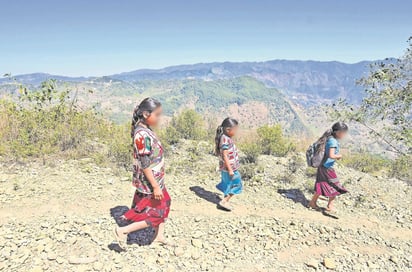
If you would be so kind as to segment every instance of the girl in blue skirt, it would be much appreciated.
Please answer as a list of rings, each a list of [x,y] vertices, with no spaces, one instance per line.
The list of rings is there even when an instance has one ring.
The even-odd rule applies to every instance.
[[[230,211],[234,208],[229,203],[229,201],[233,195],[241,193],[243,188],[241,177],[238,171],[240,165],[239,160],[238,151],[232,138],[235,136],[238,130],[238,121],[231,118],[226,118],[218,128],[217,128],[215,140],[216,145],[215,150],[216,155],[219,156],[219,168],[221,172],[221,182],[216,186],[218,190],[222,191],[224,195],[224,199],[220,201],[219,206],[229,211]]]

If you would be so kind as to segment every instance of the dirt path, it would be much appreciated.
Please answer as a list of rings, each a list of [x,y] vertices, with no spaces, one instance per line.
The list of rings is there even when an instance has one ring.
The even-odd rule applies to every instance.
[[[115,221],[114,209],[118,213],[127,208],[130,203],[133,192],[127,177],[117,176],[110,168],[98,168],[92,165],[73,162],[57,167],[33,166],[26,172],[7,170],[0,172],[2,198],[0,205],[0,229],[4,235],[0,240],[0,259],[5,265],[0,266],[1,271],[48,271],[133,271],[134,266],[148,267],[157,271],[307,271],[307,262],[311,259],[316,260],[318,269],[326,271],[321,262],[324,257],[332,257],[337,264],[337,271],[380,271],[383,267],[387,271],[408,271],[411,267],[411,255],[412,225],[406,219],[410,217],[410,210],[404,210],[405,214],[390,214],[397,207],[389,201],[386,208],[378,208],[369,211],[361,207],[356,209],[344,202],[353,197],[345,196],[336,204],[340,211],[338,220],[307,209],[298,201],[285,197],[266,186],[266,199],[258,198],[254,187],[246,184],[245,193],[234,199],[235,210],[230,213],[217,209],[216,204],[219,198],[214,187],[215,182],[207,177],[202,181],[187,181],[179,175],[172,176],[168,182],[173,200],[170,216],[166,231],[168,238],[178,243],[178,249],[138,246],[139,242],[147,243],[146,237],[150,232],[137,234],[130,242],[131,250],[120,254],[113,250],[111,231]],[[94,261],[89,264],[72,264],[71,258],[87,258]],[[410,193],[406,186],[403,193]]]
[[[284,206],[272,209],[254,205],[244,205],[241,200],[237,201],[236,209],[230,213],[225,212],[216,208],[216,204],[195,196],[199,202],[195,205],[175,197],[174,198],[171,212],[171,216],[178,217],[190,216],[194,217],[198,216],[224,218],[246,218],[252,216],[256,216],[269,219],[274,218],[286,221],[303,221],[309,223],[324,224],[330,227],[342,227],[354,230],[361,229],[374,232],[386,238],[398,238],[407,241],[412,239],[412,230],[409,228],[403,228],[391,222],[384,222],[373,216],[366,217],[346,214],[341,210],[338,220],[328,217],[319,212],[311,211],[302,207],[291,205],[290,207]],[[120,188],[115,188],[123,193],[121,197],[117,200],[112,200],[108,201],[103,199],[98,200],[87,197],[78,196],[76,201],[68,201],[58,197],[64,192],[71,194],[69,184],[65,183],[65,186],[59,188],[59,193],[54,196],[43,199],[22,199],[0,207],[0,223],[5,223],[11,219],[26,222],[34,219],[37,217],[42,217],[64,215],[89,216],[95,214],[103,215],[116,205],[123,204],[127,204],[131,201],[128,197],[133,191],[126,183],[122,184]],[[292,200],[282,199],[284,203],[288,204]],[[194,194],[191,190],[186,190],[185,194]],[[30,205],[36,209],[28,208]]]

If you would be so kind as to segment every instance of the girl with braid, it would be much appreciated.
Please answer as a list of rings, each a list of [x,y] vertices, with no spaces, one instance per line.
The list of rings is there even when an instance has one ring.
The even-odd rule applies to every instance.
[[[317,172],[315,186],[314,190],[315,192],[308,206],[310,208],[318,211],[322,209],[317,204],[317,200],[321,195],[329,198],[326,210],[325,211],[329,213],[335,213],[334,205],[334,201],[337,196],[348,192],[342,185],[339,180],[334,169],[335,161],[342,159],[342,155],[340,153],[340,145],[339,140],[345,138],[349,128],[344,122],[338,122],[333,124],[332,128],[326,131],[318,141],[320,143],[325,143],[325,149],[322,164],[318,167]]]
[[[127,243],[127,235],[132,232],[152,226],[155,230],[155,236],[153,241],[165,244],[164,233],[164,223],[169,214],[171,199],[166,189],[164,181],[165,170],[164,167],[164,152],[161,143],[151,128],[155,126],[159,123],[162,113],[161,103],[153,98],[146,98],[136,107],[133,114],[131,130],[131,136],[133,140],[133,185],[136,189],[133,201],[132,208],[123,215],[122,219],[132,222],[128,225],[123,227],[116,227],[114,230],[115,237],[118,242],[120,247],[124,249]]]
[[[215,153],[219,158],[219,166],[221,173],[221,182],[216,186],[224,195],[224,199],[220,201],[219,206],[224,209],[230,211],[234,208],[229,203],[229,201],[233,195],[241,193],[243,188],[241,177],[238,171],[240,164],[239,162],[238,151],[232,138],[235,136],[238,130],[238,121],[231,118],[226,118],[218,128],[217,128],[215,140]]]

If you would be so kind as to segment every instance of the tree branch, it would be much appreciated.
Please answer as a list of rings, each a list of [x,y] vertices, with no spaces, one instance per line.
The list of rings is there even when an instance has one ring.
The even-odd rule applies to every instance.
[[[392,153],[393,152],[403,155],[407,155],[404,152],[399,149],[389,141],[380,133],[368,125],[364,122],[358,122],[367,128],[380,138],[383,141],[390,146],[393,149]]]

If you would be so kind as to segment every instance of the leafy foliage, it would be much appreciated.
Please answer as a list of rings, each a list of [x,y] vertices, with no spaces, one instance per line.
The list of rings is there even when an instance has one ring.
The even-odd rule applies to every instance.
[[[332,118],[339,120],[349,120],[361,123],[371,131],[373,136],[382,140],[389,146],[391,150],[400,155],[405,155],[411,152],[412,148],[412,124],[411,120],[412,114],[412,36],[408,41],[408,47],[404,55],[400,58],[396,60],[388,60],[371,65],[370,71],[368,76],[361,79],[358,83],[365,87],[366,96],[359,106],[351,105],[345,101],[341,100],[334,104],[334,109],[331,113]]]
[[[353,153],[346,155],[342,161],[341,161],[344,166],[350,167],[362,172],[367,173],[374,173],[390,167],[391,161],[381,156],[377,155],[370,154],[366,152],[359,152],[357,153]]]
[[[101,154],[105,161],[110,160],[124,166],[129,166],[131,158],[131,141],[123,126],[116,125],[100,117],[93,108],[87,109],[81,109],[77,102],[77,94],[71,97],[72,93],[68,90],[58,90],[54,79],[41,83],[41,89],[31,91],[21,85],[20,92],[20,99],[16,102],[0,99],[0,155],[5,155],[10,158],[17,159],[28,157],[39,157],[45,159],[47,155],[59,154],[71,158],[76,158],[93,155]]]
[[[374,174],[379,172],[387,176],[393,177],[410,182],[412,182],[412,170],[411,166],[412,156],[400,156],[394,160],[389,159],[381,156],[360,151],[360,152],[352,153],[344,156],[344,159],[340,162],[344,165],[365,173],[370,173]]]
[[[256,174],[257,164],[253,163],[250,163],[242,165],[241,173],[242,175],[242,179],[246,181],[252,180],[255,176]]]
[[[253,164],[257,162],[259,155],[264,154],[268,155],[283,156],[287,154],[291,151],[295,150],[295,146],[283,136],[281,125],[280,124],[272,126],[266,125],[261,127],[257,129],[257,135],[254,137],[250,137],[241,141],[239,145],[239,149],[241,150],[244,155],[243,160],[246,164]]]
[[[115,162],[119,166],[123,167],[125,169],[131,169],[132,155],[133,150],[132,141],[130,135],[130,126],[128,123],[123,125],[119,125],[111,123],[107,124],[107,131],[108,135],[104,136],[106,145],[108,146],[108,152],[107,156],[111,162]]]
[[[179,115],[174,116],[169,126],[167,126],[162,134],[164,135],[166,141],[170,144],[176,144],[180,139],[193,140],[203,140],[207,137],[207,132],[205,128],[204,120],[203,120],[201,115],[194,110],[190,109],[182,111]]]
[[[409,182],[412,186],[412,167],[411,163],[412,161],[412,156],[410,155],[399,156],[392,164],[392,167],[390,175],[393,177],[396,177]]]
[[[259,144],[261,147],[263,154],[270,155],[280,156],[284,156],[290,151],[294,150],[294,145],[286,139],[283,135],[281,126],[279,124],[271,126],[267,125],[261,127],[257,129],[257,133],[259,138]]]
[[[262,150],[261,147],[258,142],[249,142],[245,141],[239,144],[239,149],[243,152],[245,156],[243,159],[245,163],[256,163],[259,156],[260,155],[262,154]]]
[[[56,90],[54,81],[48,81],[43,83],[40,89],[36,91],[30,91],[23,87],[21,89],[21,95],[18,103],[2,100],[0,108],[0,113],[2,121],[0,136],[2,140],[2,151],[15,157],[37,155],[39,156],[47,154],[75,149],[84,143],[85,138],[90,138],[98,135],[92,135],[98,130],[91,130],[90,127],[97,128],[103,123],[93,112],[89,111],[79,112],[75,105],[75,101],[71,101],[67,91],[59,92]]]

